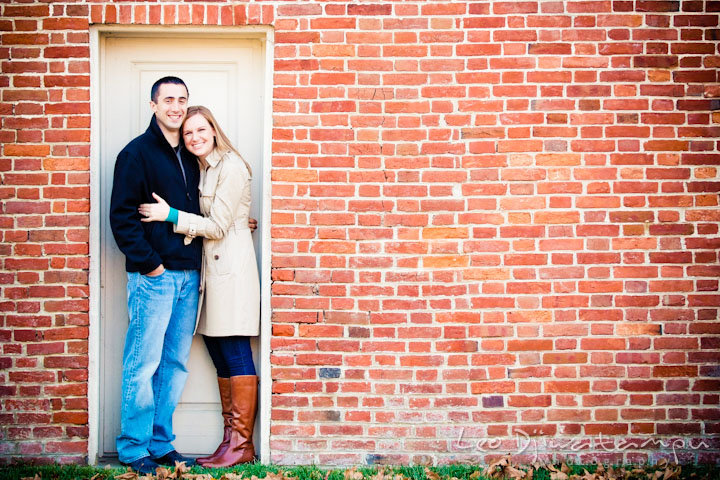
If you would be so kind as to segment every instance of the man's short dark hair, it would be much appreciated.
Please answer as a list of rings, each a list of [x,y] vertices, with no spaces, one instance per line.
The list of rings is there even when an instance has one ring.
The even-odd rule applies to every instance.
[[[160,86],[164,84],[172,84],[181,85],[185,88],[189,95],[189,91],[184,81],[178,77],[172,76],[167,76],[159,79],[154,83],[151,89],[151,100],[156,104],[158,100]]]

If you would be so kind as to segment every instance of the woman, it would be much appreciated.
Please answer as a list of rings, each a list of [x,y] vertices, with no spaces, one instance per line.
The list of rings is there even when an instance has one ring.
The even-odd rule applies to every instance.
[[[196,235],[204,237],[200,303],[197,332],[202,334],[217,373],[224,423],[223,440],[211,456],[196,459],[199,465],[215,468],[254,461],[253,430],[257,406],[257,378],[248,337],[259,335],[259,281],[251,232],[248,225],[251,196],[251,168],[232,145],[209,110],[202,106],[188,107],[186,119],[181,129],[185,147],[198,158],[200,166],[200,209],[204,217],[171,208],[162,198],[153,194],[158,203],[140,205],[139,209],[144,221],[168,221],[174,223],[175,232],[185,235],[185,241],[188,245]]]

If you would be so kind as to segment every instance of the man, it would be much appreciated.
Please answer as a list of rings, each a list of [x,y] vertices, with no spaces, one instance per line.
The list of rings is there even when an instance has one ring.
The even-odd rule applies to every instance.
[[[163,77],[152,86],[150,105],[154,113],[147,131],[133,140],[119,153],[115,166],[110,211],[110,222],[115,240],[126,257],[128,307],[129,321],[123,357],[121,415],[121,432],[117,439],[118,460],[141,473],[154,473],[158,465],[174,465],[177,460],[193,466],[195,461],[176,452],[173,447],[172,416],[181,395],[187,376],[186,363],[188,359],[196,320],[202,249],[202,240],[198,238],[186,245],[183,236],[173,232],[173,224],[169,222],[140,222],[139,204],[153,202],[152,192],[158,194],[179,210],[200,214],[198,196],[199,172],[196,159],[183,148],[180,129],[187,112],[188,91],[184,82],[178,77]]]

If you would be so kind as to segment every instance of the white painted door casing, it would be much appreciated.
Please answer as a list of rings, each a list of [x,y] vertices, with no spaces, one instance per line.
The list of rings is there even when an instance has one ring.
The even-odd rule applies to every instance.
[[[253,168],[253,205],[250,216],[262,219],[264,138],[265,46],[261,39],[180,34],[176,36],[160,35],[121,35],[108,35],[101,43],[99,73],[99,188],[95,189],[99,197],[100,254],[99,349],[99,420],[98,453],[101,457],[115,454],[115,438],[119,431],[119,407],[122,352],[127,321],[124,258],[113,240],[108,221],[109,202],[115,157],[125,144],[147,128],[152,114],[149,105],[151,84],[165,74],[180,76],[188,84],[190,105],[202,104],[210,108],[222,127]],[[188,367],[190,373],[186,387],[174,417],[175,447],[185,454],[202,454],[212,452],[222,436],[222,424],[214,370],[200,338],[195,337]],[[262,256],[263,221],[254,235],[258,264]],[[253,344],[256,367],[260,371],[259,344],[256,340]]]

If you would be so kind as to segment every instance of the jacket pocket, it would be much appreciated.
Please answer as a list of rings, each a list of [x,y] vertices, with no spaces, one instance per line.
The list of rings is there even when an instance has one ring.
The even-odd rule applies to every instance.
[[[227,242],[221,241],[204,240],[210,243],[208,250],[207,263],[208,273],[216,275],[228,275],[232,269],[232,263],[231,252],[229,248],[227,248]]]

